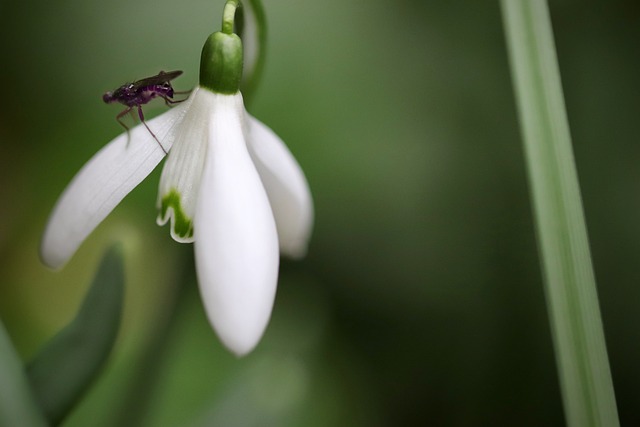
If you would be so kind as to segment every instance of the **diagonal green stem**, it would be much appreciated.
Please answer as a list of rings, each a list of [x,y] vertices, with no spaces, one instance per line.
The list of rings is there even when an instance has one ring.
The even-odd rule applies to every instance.
[[[543,0],[502,0],[502,9],[510,60],[524,143],[547,300],[567,424],[573,427],[602,426],[619,426],[614,392],[604,337],[576,169],[572,149],[547,3]]]

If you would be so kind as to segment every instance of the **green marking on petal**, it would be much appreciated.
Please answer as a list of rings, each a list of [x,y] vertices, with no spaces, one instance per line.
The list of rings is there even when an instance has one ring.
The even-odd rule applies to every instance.
[[[161,217],[165,219],[169,208],[173,208],[173,220],[171,225],[173,229],[174,234],[182,238],[193,238],[193,224],[191,219],[187,216],[182,208],[180,200],[180,193],[175,189],[171,189],[169,193],[164,196],[161,203]]]

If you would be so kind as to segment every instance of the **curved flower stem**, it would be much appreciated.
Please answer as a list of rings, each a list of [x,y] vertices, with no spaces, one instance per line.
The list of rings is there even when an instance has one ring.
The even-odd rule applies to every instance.
[[[229,35],[233,34],[234,23],[236,11],[239,6],[239,0],[227,0],[223,11],[222,26],[222,32]]]
[[[244,67],[241,84],[241,91],[246,105],[250,103],[257,87],[263,70],[266,54],[267,25],[264,11],[261,0],[244,0],[235,16],[237,31],[242,40],[244,48]]]
[[[233,34],[234,30],[241,37],[243,48],[243,67],[240,88],[246,105],[250,104],[262,73],[265,61],[267,30],[265,15],[261,0],[228,0],[224,6],[221,32],[228,35]]]
[[[543,273],[548,307],[567,425],[572,427],[595,426],[618,426],[619,422],[600,313],[577,174],[572,149],[548,8],[545,0],[502,0],[501,4],[512,72],[522,131]]]

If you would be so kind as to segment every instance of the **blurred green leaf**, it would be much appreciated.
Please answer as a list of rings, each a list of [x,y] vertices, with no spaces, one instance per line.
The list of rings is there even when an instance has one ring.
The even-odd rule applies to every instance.
[[[75,319],[46,344],[28,367],[28,375],[33,390],[49,421],[57,425],[68,413],[94,380],[105,362],[115,342],[121,319],[124,283],[124,276],[122,254],[119,246],[114,246],[105,254],[91,287]]]
[[[22,426],[26,427],[47,425],[32,396],[26,376],[24,374],[24,368],[14,348],[2,322],[0,323],[0,427],[7,427]]]
[[[576,167],[573,152],[550,16],[546,1],[502,0],[503,12],[514,85],[519,112],[530,183],[549,312],[567,424],[571,426],[604,426],[613,427],[619,425],[615,396],[604,335]]]

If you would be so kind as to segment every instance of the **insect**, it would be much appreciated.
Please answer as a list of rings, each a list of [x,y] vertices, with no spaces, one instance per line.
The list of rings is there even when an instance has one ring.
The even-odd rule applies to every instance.
[[[146,123],[142,109],[142,105],[146,104],[155,98],[163,98],[167,107],[185,100],[173,100],[174,94],[185,94],[190,92],[175,92],[171,84],[171,80],[175,79],[184,72],[178,70],[169,72],[160,71],[157,75],[149,77],[129,83],[124,84],[115,90],[106,92],[103,96],[103,101],[108,104],[118,102],[128,107],[116,116],[116,120],[125,128],[128,134],[129,129],[121,119],[128,113],[133,114],[133,109],[136,108],[138,113],[139,118],[149,132],[158,143],[163,151],[168,153]]]

